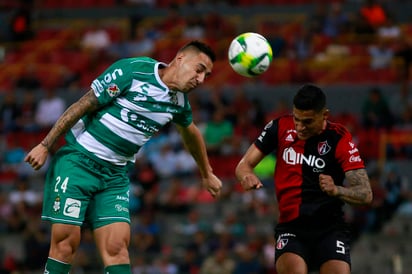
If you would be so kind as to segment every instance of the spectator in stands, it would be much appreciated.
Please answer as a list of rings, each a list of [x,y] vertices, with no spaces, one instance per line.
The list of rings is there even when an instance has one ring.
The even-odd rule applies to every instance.
[[[171,255],[167,254],[164,254],[159,257],[155,257],[154,262],[154,272],[152,273],[160,273],[175,274],[179,274],[177,264],[173,261],[172,260]]]
[[[222,233],[220,232],[225,231],[231,234],[235,239],[239,239],[239,240],[244,238],[246,234],[246,226],[242,221],[241,223],[240,217],[236,212],[230,211],[232,212],[227,212],[219,222],[219,220],[214,223],[213,228],[214,232],[217,234]]]
[[[361,111],[362,115],[362,123],[365,128],[386,129],[391,128],[394,124],[394,118],[392,110],[390,108],[387,100],[382,93],[381,89],[377,87],[374,87],[369,90],[368,96],[364,100]]]
[[[171,3],[167,8],[167,15],[163,16],[161,21],[157,27],[157,28],[161,33],[163,37],[173,37],[171,38],[181,37],[186,25],[186,21],[184,17],[182,15],[181,17],[179,6],[177,3]]]
[[[369,23],[365,17],[360,14],[360,12],[357,12],[353,14],[351,21],[351,32],[364,41],[368,42],[372,40],[375,37],[376,31]]]
[[[325,19],[323,27],[323,34],[330,38],[335,38],[344,33],[347,32],[349,25],[349,20],[347,12],[343,10],[342,4],[339,2],[334,2],[330,4],[330,9]]]
[[[386,197],[386,191],[382,185],[380,176],[379,172],[375,171],[370,174],[370,181],[373,194],[373,200],[371,204],[367,206],[358,207],[353,209],[350,222],[353,228],[354,234],[354,239],[357,239],[361,234],[366,233],[375,233],[380,231],[384,222],[380,213],[381,209],[384,205],[385,195]]]
[[[412,103],[408,102],[404,108],[402,109],[400,114],[398,128],[410,130],[412,130]]]
[[[273,236],[274,235],[266,235],[266,240],[263,245],[262,250],[262,265],[266,272],[263,272],[268,274],[272,273],[276,273],[275,266],[275,240]]]
[[[159,240],[159,234],[152,233],[151,231],[139,230],[135,230],[137,231],[132,231],[132,234],[130,246],[131,250],[132,250],[138,254],[143,254],[147,256],[155,256],[160,254],[162,246]]]
[[[40,80],[37,75],[37,70],[36,65],[32,64],[27,64],[29,65],[25,66],[20,76],[19,74],[16,79],[14,84],[17,89],[21,89],[26,90],[32,92],[37,90],[41,88],[42,84]]]
[[[37,209],[41,208],[42,196],[40,192],[33,190],[30,186],[29,177],[25,176],[19,176],[15,184],[15,189],[10,191],[9,198],[10,203],[23,215],[26,215],[34,211],[37,215]]]
[[[39,130],[39,126],[36,122],[35,118],[37,111],[38,101],[37,103],[36,93],[32,91],[26,90],[25,92],[24,90],[22,101],[19,108],[20,109],[17,121],[19,129],[23,131],[24,132],[36,132]]]
[[[197,39],[201,40],[204,39],[206,30],[205,29],[205,24],[202,17],[198,15],[191,15],[186,18],[186,25],[183,31],[183,38],[190,39]]]
[[[188,151],[181,145],[177,146],[176,145],[174,149],[175,153],[176,169],[175,175],[179,177],[188,177],[196,175],[197,170],[196,169],[196,163],[193,159]]]
[[[249,111],[254,107],[253,104],[246,94],[246,93],[242,87],[238,87],[240,88],[235,88],[235,90],[231,92],[230,97],[227,101],[229,101],[227,103],[223,102],[222,103],[226,105],[224,107],[225,111],[225,118],[227,118],[232,124],[236,125],[239,114],[251,115],[249,113]]]
[[[132,273],[135,274],[140,274],[155,273],[156,270],[155,270],[154,266],[150,265],[149,260],[144,255],[140,254],[133,260],[132,269]]]
[[[300,61],[305,61],[314,56],[314,34],[311,30],[306,27],[302,27],[300,32],[296,33],[292,41],[290,57],[295,58]]]
[[[28,39],[32,37],[33,36],[32,27],[32,13],[31,15],[32,10],[28,7],[21,5],[21,6],[17,8],[14,12],[10,22],[11,36],[12,41],[16,42],[20,42]]]
[[[375,0],[366,0],[364,4],[361,6],[359,11],[361,16],[365,19],[369,26],[373,28],[375,31],[380,27],[386,24],[387,21],[389,16],[388,12],[383,5],[379,3]]]
[[[73,272],[88,273],[93,273],[99,271],[100,269],[98,254],[98,251],[93,241],[93,235],[92,230],[88,227],[84,227],[81,231],[82,239],[84,240],[80,244],[78,252],[76,256],[76,261],[73,267]]]
[[[0,188],[0,233],[5,233],[7,229],[7,221],[10,217],[12,215],[13,211],[14,210],[12,205],[9,201],[8,193],[4,188]]]
[[[109,32],[103,27],[98,24],[100,23],[96,23],[96,24],[92,26],[84,32],[82,37],[81,40],[81,45],[86,51],[93,52],[99,52],[106,49],[110,46],[111,42],[111,38]]]
[[[231,122],[225,119],[225,109],[218,108],[212,115],[212,119],[207,122],[205,127],[204,136],[207,147],[210,154],[215,155],[220,155],[225,148],[223,147],[231,144],[230,140],[233,134],[233,126]]]
[[[233,153],[237,155],[243,153],[250,143],[253,140],[257,137],[260,132],[259,127],[254,124],[254,122],[248,112],[238,112],[237,122],[233,128],[233,134],[232,143],[234,147]]]
[[[326,5],[323,3],[317,2],[315,5],[313,13],[309,16],[307,23],[308,32],[311,33],[315,34],[319,34],[323,33],[323,31],[325,24],[326,19],[328,15],[328,8],[327,10],[328,5]]]
[[[164,143],[160,148],[159,152],[152,156],[150,160],[153,167],[156,172],[160,177],[160,178],[165,179],[171,178],[175,175],[176,175],[178,171],[177,168],[177,156],[170,143]]]
[[[259,260],[258,256],[257,251],[252,249],[245,244],[241,243],[239,243],[235,248],[235,252],[236,258],[235,267],[233,273],[234,274],[259,273],[263,273],[263,267]]]
[[[27,222],[27,225],[23,233],[24,259],[22,263],[22,268],[23,272],[28,271],[43,271],[43,261],[46,256],[47,258],[48,252],[49,241],[48,232],[49,232],[42,222],[37,217],[31,216]],[[87,254],[88,258],[91,254]]]
[[[20,113],[19,105],[18,105],[15,93],[13,92],[9,92],[5,94],[1,103],[0,110],[0,133],[7,133],[15,131],[18,129],[18,117]]]
[[[198,253],[196,249],[189,248],[185,248],[183,252],[184,252],[183,256],[182,257],[179,261],[177,265],[178,267],[178,273],[194,274],[199,273],[200,267],[202,262],[199,258]]]
[[[192,193],[181,178],[172,178],[168,183],[166,189],[165,189],[159,193],[159,204],[161,208],[164,212],[177,213],[185,213],[189,211],[190,206],[193,202],[193,197]]]
[[[382,26],[378,27],[377,32],[377,36],[380,38],[385,39],[391,42],[395,42],[399,39],[402,34],[401,28],[400,28],[399,24],[396,23],[394,18],[391,15]]]
[[[187,249],[192,249],[197,251],[197,255],[199,260],[202,261],[213,252],[212,251],[210,244],[210,235],[207,231],[199,230],[193,234],[192,238],[189,238],[187,243],[186,246]]]
[[[131,182],[133,182],[137,184],[142,188],[144,192],[154,189],[158,188],[160,179],[159,175],[154,168],[152,163],[146,159],[141,159],[138,161],[136,161],[135,167],[132,172],[131,178]]]
[[[407,200],[410,196],[410,192],[408,179],[398,172],[396,165],[390,163],[385,166],[385,171],[383,181],[383,185],[386,193],[383,205],[381,208],[382,219],[386,221],[391,219],[401,204]]]
[[[44,96],[38,101],[38,105],[36,110],[35,117],[36,124],[43,130],[49,130],[58,119],[62,115],[65,110],[66,106],[64,99],[59,96],[56,89],[52,86],[50,87],[46,87],[43,94]]]
[[[385,69],[390,67],[393,61],[394,54],[394,50],[393,49],[389,43],[389,41],[383,38],[377,37],[376,39],[376,43],[369,45],[368,50],[368,51],[370,58],[370,66],[372,70],[380,70]]]
[[[15,172],[19,173],[21,165],[22,161],[23,163],[24,156],[26,152],[24,148],[20,142],[15,138],[10,138],[10,139],[7,146],[4,151],[4,153],[2,156],[3,164],[3,168],[7,170],[8,169],[12,170]]]
[[[209,255],[203,262],[200,269],[199,274],[210,274],[214,273],[225,274],[232,274],[235,268],[235,260],[230,257],[229,252],[226,247],[220,247],[214,252]]]
[[[114,59],[118,59],[123,58],[139,56],[151,56],[155,49],[155,40],[148,35],[147,35],[145,25],[137,25],[134,38],[130,39],[127,37],[123,37],[123,40],[116,42],[112,43],[107,47],[106,51],[109,56]]]
[[[405,103],[408,101],[409,91],[409,82],[411,78],[412,58],[412,38],[406,35],[401,35],[396,47],[395,52],[396,61],[398,65],[401,84],[401,97]]]
[[[83,51],[90,57],[91,66],[97,66],[101,60],[107,58],[107,50],[112,42],[111,37],[108,30],[103,27],[99,22],[95,22],[92,26],[84,31],[81,38],[80,42],[80,46]]]

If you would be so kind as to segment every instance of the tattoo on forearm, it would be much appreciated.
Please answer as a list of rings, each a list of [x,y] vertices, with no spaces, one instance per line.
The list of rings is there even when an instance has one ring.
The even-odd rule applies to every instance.
[[[370,202],[372,198],[372,191],[370,185],[369,179],[367,173],[365,169],[356,169],[358,170],[353,170],[346,172],[346,178],[349,184],[349,187],[338,187],[338,196],[344,201],[351,204],[359,205],[366,204]]]
[[[41,143],[44,146],[49,149],[57,140],[61,136],[65,133],[85,114],[95,110],[98,108],[98,103],[97,99],[91,90],[87,93],[65,111],[54,125],[48,134]]]

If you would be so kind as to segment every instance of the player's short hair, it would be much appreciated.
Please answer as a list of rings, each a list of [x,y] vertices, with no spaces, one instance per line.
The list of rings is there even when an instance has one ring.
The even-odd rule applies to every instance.
[[[306,84],[299,88],[293,100],[293,104],[296,109],[303,110],[313,110],[319,112],[323,110],[326,106],[326,96],[320,87],[311,84]]]
[[[184,51],[188,49],[193,49],[201,52],[207,55],[212,61],[213,63],[216,59],[216,57],[215,53],[210,46],[209,46],[203,42],[195,40],[184,45],[179,51],[180,52]]]

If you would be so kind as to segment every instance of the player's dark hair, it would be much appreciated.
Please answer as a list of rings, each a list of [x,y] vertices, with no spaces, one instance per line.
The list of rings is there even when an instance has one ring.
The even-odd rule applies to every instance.
[[[295,108],[301,110],[313,110],[319,112],[326,107],[326,97],[322,89],[312,84],[305,84],[299,89],[294,97],[293,102]]]
[[[180,52],[185,50],[189,48],[194,48],[203,53],[207,55],[212,61],[213,63],[216,59],[216,56],[213,50],[206,44],[200,41],[195,40],[193,41],[192,41],[183,46],[179,51]]]

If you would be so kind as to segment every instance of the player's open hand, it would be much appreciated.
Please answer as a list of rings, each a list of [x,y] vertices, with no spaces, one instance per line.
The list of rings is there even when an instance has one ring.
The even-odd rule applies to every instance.
[[[203,186],[207,189],[210,194],[215,198],[219,197],[221,192],[222,184],[221,180],[215,175],[214,174],[210,174],[207,178],[203,178],[202,181]]]
[[[247,174],[249,175],[245,175],[240,182],[241,185],[244,190],[249,191],[247,190],[258,189],[264,186],[255,174]]]
[[[25,156],[24,161],[30,164],[33,169],[35,170],[39,170],[44,164],[46,160],[48,155],[48,151],[46,147],[41,144],[39,144],[36,146]]]
[[[321,190],[331,196],[336,196],[338,192],[337,186],[335,184],[333,179],[330,175],[320,174],[319,177],[319,183]]]

